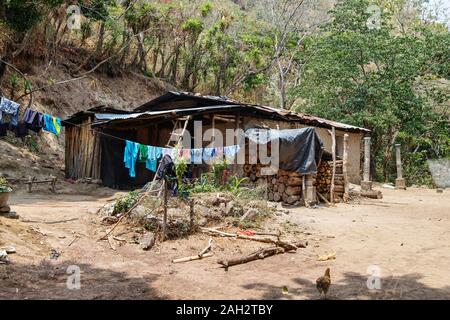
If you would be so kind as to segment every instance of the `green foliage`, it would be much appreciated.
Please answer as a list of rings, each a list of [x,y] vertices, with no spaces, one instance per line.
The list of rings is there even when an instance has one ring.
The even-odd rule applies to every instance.
[[[131,191],[133,192],[130,192],[124,197],[118,200],[115,204],[113,212],[113,215],[118,215],[124,213],[125,213],[131,209],[135,204],[139,197],[139,192],[135,191]]]
[[[393,144],[401,142],[404,146],[405,171],[412,174],[407,180],[411,183],[430,179],[425,169],[427,158],[443,157],[448,156],[448,120],[431,106],[417,90],[417,80],[426,73],[436,72],[442,75],[446,72],[442,57],[446,57],[442,45],[444,41],[435,39],[435,35],[425,31],[420,37],[416,34],[398,34],[391,23],[390,12],[382,11],[382,23],[379,29],[369,29],[366,24],[368,18],[366,11],[371,2],[366,0],[341,0],[332,12],[334,19],[324,27],[325,33],[308,39],[305,55],[312,57],[306,68],[302,85],[293,90],[290,94],[302,96],[305,100],[297,106],[297,110],[340,121],[368,128],[372,131],[374,157],[376,164],[376,179],[381,180],[392,180],[396,171],[393,162]],[[429,142],[433,140],[446,150],[436,150]],[[438,61],[437,66],[433,66],[433,61]]]
[[[35,1],[27,0],[10,0],[5,2],[5,13],[4,18],[0,16],[12,30],[20,33],[27,31],[33,27],[41,20],[42,16],[40,11]]]
[[[244,182],[248,181],[248,178],[239,178],[235,176],[231,176],[226,186],[227,190],[231,192],[236,195],[238,195],[240,194],[242,190],[241,187]]]
[[[6,179],[2,177],[0,177],[0,193],[11,192],[12,192],[12,188],[9,185]]]

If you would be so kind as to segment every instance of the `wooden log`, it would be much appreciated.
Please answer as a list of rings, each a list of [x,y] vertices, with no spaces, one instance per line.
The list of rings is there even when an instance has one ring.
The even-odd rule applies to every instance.
[[[247,263],[252,261],[266,258],[274,255],[281,254],[286,252],[295,250],[296,249],[290,250],[286,249],[282,247],[274,246],[272,247],[264,248],[245,256],[234,258],[226,260],[219,260],[218,263],[222,265],[225,269],[227,271],[229,267],[236,265]],[[307,243],[299,242],[294,244],[296,248],[305,248],[307,245]]]
[[[290,177],[287,182],[288,185],[291,186],[301,186],[302,184],[302,178],[300,177]]]
[[[288,196],[296,195],[300,195],[302,191],[302,188],[300,187],[294,187],[291,186],[287,187],[285,191]]]
[[[360,194],[363,198],[364,197],[375,199],[382,199],[383,197],[381,191],[369,190],[362,190]]]

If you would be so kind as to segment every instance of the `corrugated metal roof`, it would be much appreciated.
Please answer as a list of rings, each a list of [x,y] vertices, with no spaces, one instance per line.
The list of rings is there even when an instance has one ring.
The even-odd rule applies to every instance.
[[[163,103],[184,98],[212,103],[216,103],[232,105],[237,105],[254,109],[270,113],[274,113],[290,120],[304,122],[312,124],[319,124],[330,127],[340,128],[346,130],[351,130],[369,133],[369,129],[346,124],[318,117],[296,112],[281,109],[268,106],[245,103],[230,99],[224,96],[215,96],[195,94],[186,92],[180,92],[170,91],[165,94],[135,109],[134,111],[148,111],[157,109],[160,104]],[[214,106],[210,106],[207,108],[211,108]]]
[[[130,112],[104,107],[99,107],[90,109],[83,114],[94,114],[97,120],[102,121],[102,124],[117,121],[131,119],[142,119],[168,115],[188,115],[217,110],[222,110],[239,109],[256,113],[261,113],[281,120],[298,122],[307,125],[329,128],[334,127],[338,129],[349,131],[369,133],[368,129],[350,125],[305,114],[276,108],[268,106],[244,103],[230,99],[223,96],[206,96],[182,92],[169,91],[165,94],[152,100]],[[195,101],[195,107],[189,106],[181,107],[181,104],[177,106],[176,102],[182,100],[190,100]],[[73,115],[70,119],[82,117],[83,112]],[[170,105],[166,105],[172,101],[174,106]],[[167,104],[162,106],[165,102]]]

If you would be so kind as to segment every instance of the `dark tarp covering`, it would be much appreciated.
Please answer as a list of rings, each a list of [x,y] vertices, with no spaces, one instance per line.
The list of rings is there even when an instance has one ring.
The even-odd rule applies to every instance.
[[[309,128],[278,130],[257,129],[255,128],[246,130],[245,135],[247,138],[258,144],[266,144],[278,138],[279,140],[279,168],[288,171],[297,172],[303,174],[317,174],[317,168],[324,150],[323,144],[314,128],[307,127]]]

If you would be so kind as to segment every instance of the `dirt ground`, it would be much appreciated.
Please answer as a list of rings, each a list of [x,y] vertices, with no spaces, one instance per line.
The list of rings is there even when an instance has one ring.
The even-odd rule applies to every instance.
[[[116,251],[112,250],[107,241],[97,241],[107,228],[101,224],[96,212],[114,193],[105,191],[89,195],[36,193],[30,194],[23,192],[15,193],[10,202],[13,210],[20,214],[20,221],[0,217],[0,247],[14,245],[18,252],[9,256],[12,263],[0,266],[0,299],[320,299],[314,283],[327,267],[331,268],[332,284],[328,299],[450,299],[450,279],[449,275],[450,255],[450,189],[440,194],[431,189],[410,189],[406,191],[383,189],[384,200],[365,199],[353,204],[340,204],[336,207],[311,209],[301,208],[290,209],[290,213],[276,218],[279,224],[297,230],[297,238],[309,241],[308,248],[229,268],[227,272],[216,263],[218,259],[249,253],[266,245],[250,241],[225,238],[214,238],[214,257],[199,261],[177,264],[170,263],[172,259],[196,254],[206,246],[209,237],[201,233],[185,239],[167,241],[146,252],[141,250],[138,245],[115,240]],[[81,290],[67,290],[67,267],[75,264],[81,269]],[[367,284],[370,268],[381,272],[381,290],[368,290]],[[317,261],[317,255],[336,252],[336,260]],[[52,248],[61,253],[58,259],[50,259]],[[288,287],[288,293],[282,291],[284,286]]]

